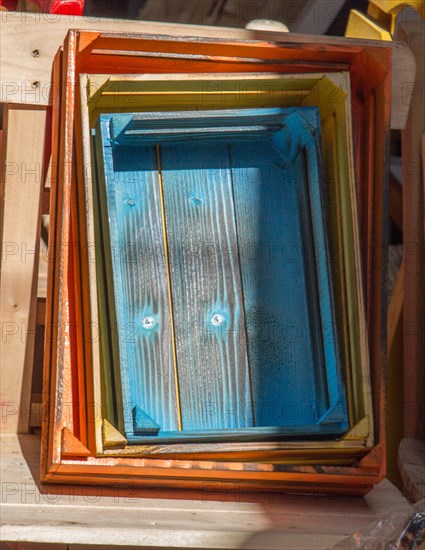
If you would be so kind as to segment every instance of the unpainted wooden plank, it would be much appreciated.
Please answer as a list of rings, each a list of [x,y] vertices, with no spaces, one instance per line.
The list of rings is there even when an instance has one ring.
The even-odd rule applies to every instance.
[[[5,122],[4,137],[5,141],[4,190],[4,216],[2,233],[1,278],[0,304],[1,310],[2,339],[0,352],[2,420],[0,424],[0,432],[28,432],[30,417],[32,373],[36,321],[38,264],[39,252],[41,200],[43,184],[42,178],[47,111],[45,107],[34,107],[7,105],[5,109]]]
[[[202,430],[240,428],[252,425],[251,400],[242,295],[238,256],[230,164],[226,144],[218,142],[202,143],[193,142],[171,145],[161,145],[160,151],[162,179],[175,329],[177,365],[179,382],[183,430]]]

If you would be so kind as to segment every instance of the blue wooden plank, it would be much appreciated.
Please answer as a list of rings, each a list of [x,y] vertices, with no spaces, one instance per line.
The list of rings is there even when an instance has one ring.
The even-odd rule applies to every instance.
[[[106,195],[107,213],[110,232],[111,266],[108,276],[113,282],[115,303],[110,305],[115,307],[118,321],[117,334],[108,336],[118,339],[120,369],[122,377],[125,434],[132,434],[135,425],[133,411],[135,406],[151,418],[165,431],[179,430],[177,398],[166,264],[163,236],[162,206],[158,181],[156,150],[153,146],[138,149],[123,147],[112,149],[110,142],[108,121],[103,121],[99,130],[102,137],[102,152],[105,168],[103,184]]]
[[[295,175],[291,164],[285,165],[277,151],[267,143],[253,143],[231,144],[232,170],[245,309],[246,313],[249,357],[251,371],[255,426],[313,425],[317,420],[315,385],[317,370],[314,358],[311,334],[312,329],[308,306],[309,292],[305,275],[300,212]]]
[[[338,355],[339,348],[336,344],[337,335],[335,329],[336,318],[330,267],[330,257],[327,231],[326,225],[324,188],[320,184],[319,170],[321,161],[318,157],[318,148],[315,140],[310,140],[306,145],[304,162],[297,162],[298,174],[304,171],[304,177],[309,183],[309,213],[314,231],[312,232],[314,244],[313,245],[316,269],[316,276],[318,291],[318,299],[320,323],[320,336],[323,343],[323,354],[326,367],[325,372],[328,402],[325,410],[319,422],[341,422],[346,421],[348,414],[346,402],[346,391],[343,383],[344,375],[341,361]]]
[[[231,175],[226,143],[184,143],[161,145],[160,152],[172,292],[181,409],[183,430],[206,430],[240,428],[252,425],[250,385],[234,212]]]
[[[326,191],[324,183],[320,141],[320,127],[318,110],[300,110],[287,117],[285,127],[274,135],[273,142],[282,157],[292,164],[295,176],[301,220],[302,234],[302,249],[307,252],[303,255],[307,287],[311,292],[308,300],[310,323],[313,319],[311,330],[311,339],[316,371],[316,396],[318,420],[321,424],[333,424],[340,423],[340,430],[345,429],[348,415],[343,371],[337,338],[335,305],[333,295],[328,236],[329,232],[326,216]]]

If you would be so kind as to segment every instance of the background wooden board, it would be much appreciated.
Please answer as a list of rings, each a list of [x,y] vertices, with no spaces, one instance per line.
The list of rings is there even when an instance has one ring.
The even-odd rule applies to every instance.
[[[143,31],[144,33],[165,34],[176,36],[193,35],[194,28],[186,25],[133,21],[123,21],[83,17],[51,16],[40,14],[2,12],[1,17],[1,25],[2,47],[0,53],[1,68],[0,83],[2,92],[1,101],[8,102],[47,105],[51,99],[50,95],[51,83],[51,67],[54,55],[62,43],[69,28],[75,28],[97,30],[121,30],[127,32]],[[415,69],[415,64],[411,53],[403,44],[388,45],[393,49],[393,74],[398,76],[392,80],[392,128],[404,128],[408,112],[408,104],[405,100],[405,91],[403,83],[412,81]],[[196,29],[197,35],[208,37],[243,38],[264,40],[284,35],[280,33],[269,33],[221,27],[201,26]],[[294,41],[311,43],[323,41],[323,37],[310,35],[305,37],[295,35]],[[353,40],[346,40],[346,44],[373,44],[373,41]],[[341,38],[325,37],[328,44],[341,43]]]
[[[28,431],[30,418],[34,344],[35,340],[39,246],[41,223],[41,197],[44,184],[44,154],[47,116],[46,107],[33,108],[26,106],[7,105],[5,111],[5,127],[4,131],[5,163],[2,167],[4,191],[4,217],[2,229],[1,286],[0,297],[2,338],[0,355],[1,371],[1,396],[2,418],[0,425],[0,431],[12,433],[17,432],[24,433]]]
[[[406,128],[402,135],[403,183],[403,213],[404,275],[403,330],[404,376],[404,438],[412,438],[425,439],[425,277],[425,243],[423,229],[425,214],[425,206],[423,188],[422,159],[421,143],[425,128],[425,21],[414,21],[400,25],[398,33],[399,38],[405,40],[414,53],[417,64],[416,79],[406,82],[406,93],[411,96],[410,111]]]
[[[230,549],[235,548],[294,550],[304,548],[315,550],[329,549],[340,540],[388,513],[397,509],[408,510],[408,505],[400,492],[387,481],[381,483],[365,497],[307,496],[287,494],[276,491],[265,493],[260,483],[257,492],[250,494],[243,491],[230,492],[231,483],[208,484],[195,502],[191,493],[168,494],[168,499],[158,491],[146,490],[137,492],[133,486],[126,489],[104,489],[100,487],[88,487],[40,486],[38,477],[40,442],[37,436],[11,436],[3,435],[1,439],[2,458],[1,539],[7,541],[23,541],[86,544],[110,545],[111,541],[118,546],[146,547]]]

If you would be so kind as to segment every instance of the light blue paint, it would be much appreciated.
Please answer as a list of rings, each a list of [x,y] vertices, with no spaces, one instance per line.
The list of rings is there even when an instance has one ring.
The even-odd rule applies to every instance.
[[[338,350],[325,214],[326,209],[320,147],[320,128],[317,108],[291,108],[169,113],[148,113],[140,115],[102,115],[97,127],[98,159],[103,155],[111,237],[124,247],[135,234],[142,249],[135,256],[137,266],[130,269],[118,254],[113,269],[118,325],[132,320],[139,324],[136,355],[125,342],[119,346],[125,404],[134,404],[161,427],[157,439],[211,437],[268,437],[341,433],[348,428],[345,388]],[[168,290],[165,283],[165,261],[161,223],[165,222],[168,244],[183,432],[175,432],[176,416],[169,331]],[[165,220],[161,216],[155,145],[160,144]],[[134,433],[134,416],[125,425],[130,443],[140,441]],[[142,247],[148,245],[144,232],[158,245],[148,259]],[[128,221],[138,211],[137,223]]]

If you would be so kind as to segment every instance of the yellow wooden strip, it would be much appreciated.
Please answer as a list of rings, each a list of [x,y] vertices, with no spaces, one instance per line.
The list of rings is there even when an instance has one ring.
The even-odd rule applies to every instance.
[[[223,92],[199,90],[197,91],[193,91],[189,93],[186,91],[158,91],[154,92],[148,91],[135,91],[130,93],[131,97],[145,96],[149,97],[150,96],[156,97],[161,96],[183,96],[185,97],[193,95],[211,96],[224,95],[233,95],[240,96],[240,91],[235,90]],[[128,98],[129,94],[128,92],[102,92],[102,97],[106,99],[113,97],[113,99],[123,97]],[[263,97],[270,94],[270,91],[266,90],[246,90],[243,95],[251,96],[259,96]],[[285,95],[292,97],[298,97],[301,95],[307,96],[311,92],[302,90],[285,90]]]
[[[120,447],[124,447],[127,443],[127,439],[111,424],[108,420],[104,419],[102,428],[103,438],[103,445],[105,449]]]
[[[369,353],[367,341],[367,332],[364,305],[357,210],[356,206],[357,202],[352,151],[353,151],[351,132],[351,110],[345,106],[350,104],[350,95],[349,86],[345,85],[347,102],[338,101],[338,93],[331,90],[325,78],[318,82],[311,96],[303,100],[303,105],[312,105],[316,98],[322,98],[324,105],[319,102],[323,128],[326,132],[326,119],[333,113],[335,117],[334,141],[337,146],[335,151],[336,157],[330,160],[337,168],[338,182],[334,190],[340,197],[339,204],[340,212],[337,216],[336,224],[340,226],[339,246],[343,249],[344,267],[340,266],[343,271],[340,275],[346,286],[346,302],[349,332],[349,346],[351,357],[351,378],[353,386],[353,391],[355,414],[355,421],[358,422],[364,417],[372,418],[372,412]],[[370,423],[370,432],[367,444],[371,445],[373,440],[372,423]],[[333,139],[331,135],[324,139]]]
[[[171,275],[170,274],[169,257],[168,244],[166,228],[165,207],[164,200],[162,174],[161,161],[160,147],[156,145],[156,152],[158,172],[158,181],[160,193],[162,220],[163,234],[164,247],[166,263],[167,279],[170,318],[172,344],[173,350],[173,357],[176,393],[176,397],[178,421],[179,430],[182,431],[182,421],[179,382],[176,346],[174,324],[174,318],[172,300]]]

